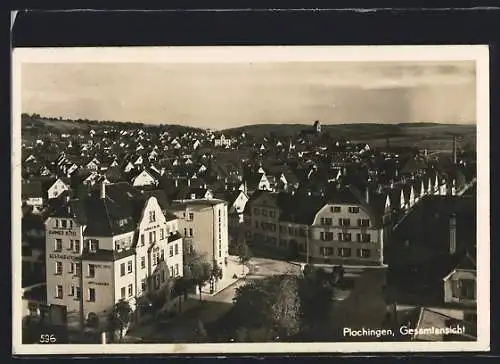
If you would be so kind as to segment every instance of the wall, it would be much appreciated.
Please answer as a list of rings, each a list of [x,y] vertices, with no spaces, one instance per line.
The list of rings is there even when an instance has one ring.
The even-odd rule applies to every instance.
[[[318,211],[310,230],[310,256],[314,259],[329,259],[333,261],[345,260],[352,264],[359,260],[359,264],[367,263],[371,264],[376,263],[383,263],[383,231],[381,228],[374,226],[374,222],[367,210],[362,205],[350,204],[327,204]],[[351,233],[351,241],[343,241],[338,238],[338,233]],[[324,242],[321,238],[321,232],[326,233],[333,233],[333,240]],[[326,248],[333,248],[333,255],[324,256],[321,252],[321,247]],[[357,240],[357,234],[363,234],[370,237],[369,242],[362,242]],[[350,219],[350,227],[343,227],[339,225],[339,219]],[[347,257],[343,257],[338,250],[343,248],[350,249],[351,255]],[[362,227],[358,226],[358,219],[369,220],[368,227]],[[332,225],[328,225],[322,224],[321,220],[325,218],[332,219]],[[357,256],[364,248],[364,254],[369,254],[369,256]],[[331,212],[334,207],[340,207],[340,212]],[[359,212],[350,212],[349,207],[359,209]]]
[[[453,283],[454,281],[463,279],[472,280],[476,281],[476,274],[474,271],[462,270],[456,270],[449,278],[444,281],[444,303],[457,303],[461,304],[465,306],[472,306],[476,304],[476,300],[465,299],[461,299],[453,296]],[[477,284],[476,286],[476,296],[477,294]]]
[[[45,252],[46,270],[47,294],[47,303],[51,304],[66,305],[69,311],[79,310],[79,305],[74,296],[70,296],[71,290],[71,286],[79,287],[80,283],[79,278],[76,274],[76,265],[81,257],[83,241],[83,228],[73,220],[69,219],[63,219],[67,221],[67,228],[61,228],[61,218],[48,218],[45,223],[46,227],[46,248]],[[57,285],[62,285],[63,289],[63,295],[62,299],[56,298],[56,291]],[[56,262],[62,262],[62,274],[56,274]],[[56,239],[61,239],[62,243],[62,247],[61,251],[56,251]],[[75,240],[79,240],[79,250],[75,249]],[[71,263],[74,263],[73,269],[73,273],[70,273],[70,269]],[[70,241],[73,241],[73,250],[70,249]],[[56,220],[59,220],[59,227],[56,227]],[[71,229],[69,220],[73,222],[73,226]]]
[[[99,261],[87,260],[83,262],[82,278],[83,282],[83,287],[82,291],[84,319],[87,319],[89,313],[93,312],[100,316],[100,323],[103,324],[103,322],[106,318],[106,314],[110,313],[113,306],[115,297],[113,288],[114,272],[113,262],[107,261]],[[95,301],[89,301],[89,288],[95,289]],[[95,277],[89,277],[89,266],[91,263],[95,268]]]

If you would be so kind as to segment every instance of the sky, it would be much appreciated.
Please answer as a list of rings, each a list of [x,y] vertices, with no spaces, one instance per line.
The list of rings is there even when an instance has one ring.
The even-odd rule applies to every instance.
[[[245,125],[266,123],[279,124],[311,124],[317,119],[323,124],[356,123],[373,123],[430,122],[463,124],[476,123],[476,78],[475,63],[470,61],[451,62],[320,62],[214,63],[155,64],[109,63],[24,63],[21,70],[22,112],[37,113],[43,116],[83,119],[143,122],[149,124],[179,124],[212,129],[223,129]]]

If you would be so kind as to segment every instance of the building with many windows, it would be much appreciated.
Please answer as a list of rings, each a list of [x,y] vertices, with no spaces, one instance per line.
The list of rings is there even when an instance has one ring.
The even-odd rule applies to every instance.
[[[80,323],[88,322],[89,318],[98,318],[101,322],[119,300],[126,299],[135,310],[137,298],[149,292],[161,289],[168,277],[182,276],[182,238],[177,230],[177,220],[171,215],[165,217],[155,197],[146,198],[126,183],[110,185],[102,184],[99,193],[71,200],[52,213],[45,222],[46,230],[46,261],[47,303],[67,306],[69,321],[72,315],[79,318]]]
[[[214,261],[218,263],[223,270],[223,275],[225,268],[225,262],[228,256],[228,215],[227,202],[222,200],[214,199],[195,199],[193,200],[180,200],[174,201],[169,208],[172,213],[175,214],[179,222],[179,231],[184,236],[185,248],[186,252],[194,250],[201,254],[206,256],[207,261],[211,263]]]
[[[313,263],[357,265],[382,265],[385,228],[383,221],[384,201],[379,195],[371,205],[364,199],[370,196],[363,196],[353,187],[347,187],[327,194],[314,194],[310,193],[298,194],[262,192],[254,195],[247,205],[244,227],[246,238],[253,246],[280,251],[291,257],[300,257]]]

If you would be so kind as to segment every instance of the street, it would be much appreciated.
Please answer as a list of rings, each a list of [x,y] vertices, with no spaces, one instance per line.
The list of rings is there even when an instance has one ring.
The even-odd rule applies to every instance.
[[[229,312],[232,306],[232,302],[236,289],[250,280],[255,279],[261,279],[268,276],[283,274],[300,274],[300,267],[287,262],[264,258],[258,258],[256,257],[251,259],[248,264],[250,268],[250,273],[245,277],[239,280],[213,296],[206,295],[202,295],[203,301],[197,306],[191,309],[180,316],[167,323],[156,322],[151,324],[147,329],[131,329],[130,336],[140,337],[143,342],[154,343],[166,343],[171,342],[182,343],[195,342],[199,339],[197,333],[200,321],[205,325],[215,322]]]

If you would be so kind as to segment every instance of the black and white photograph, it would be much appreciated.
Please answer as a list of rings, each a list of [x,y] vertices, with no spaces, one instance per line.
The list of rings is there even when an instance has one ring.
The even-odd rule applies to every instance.
[[[418,351],[484,351],[489,349],[489,276],[490,232],[489,216],[489,75],[488,46],[248,46],[15,49],[13,53],[12,223],[13,351],[18,354],[167,353],[280,353]]]

